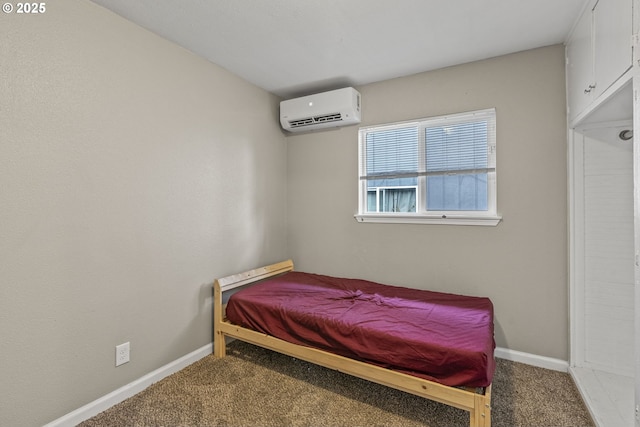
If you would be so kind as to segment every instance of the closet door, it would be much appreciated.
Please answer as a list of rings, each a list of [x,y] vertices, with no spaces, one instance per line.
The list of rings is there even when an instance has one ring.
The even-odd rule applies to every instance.
[[[617,134],[626,127],[606,127],[599,129],[594,129],[585,134],[584,153],[584,223],[585,237],[584,241],[585,271],[585,367],[630,377],[634,375],[634,238],[633,165],[632,144],[619,139]]]

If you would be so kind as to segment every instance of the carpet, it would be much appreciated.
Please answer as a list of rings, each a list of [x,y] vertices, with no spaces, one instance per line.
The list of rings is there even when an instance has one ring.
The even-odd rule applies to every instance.
[[[152,385],[140,393],[80,424],[81,427],[161,426],[218,427],[342,426],[435,427],[469,426],[469,416],[467,412],[325,368],[235,340],[227,346],[227,357],[220,359],[209,356]],[[586,408],[569,374],[498,359],[492,389],[492,427],[532,426],[541,427],[585,427],[594,425]]]

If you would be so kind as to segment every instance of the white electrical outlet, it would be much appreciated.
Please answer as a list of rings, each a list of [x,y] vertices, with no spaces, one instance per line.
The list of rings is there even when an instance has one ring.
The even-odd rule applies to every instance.
[[[116,346],[116,356],[115,367],[119,366],[130,361],[130,344],[131,343],[127,342]]]

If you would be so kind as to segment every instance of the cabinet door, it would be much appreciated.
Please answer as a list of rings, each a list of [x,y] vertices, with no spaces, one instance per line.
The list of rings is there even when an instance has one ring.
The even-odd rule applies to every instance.
[[[567,44],[567,61],[569,113],[570,118],[574,118],[588,106],[592,98],[590,87],[594,83],[593,78],[594,71],[593,66],[592,20],[592,13],[591,9],[587,9],[578,21],[570,38]]]
[[[596,87],[594,91],[596,97],[604,91],[632,66],[632,49],[631,45],[632,25],[632,0],[599,0],[593,11],[594,39],[594,74]]]

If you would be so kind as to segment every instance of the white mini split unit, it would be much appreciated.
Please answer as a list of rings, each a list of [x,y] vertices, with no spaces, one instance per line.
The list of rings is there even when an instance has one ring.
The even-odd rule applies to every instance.
[[[284,101],[280,102],[280,120],[282,128],[291,132],[303,132],[326,128],[350,125],[360,123],[361,119],[361,102],[360,93],[353,88],[349,87]]]

